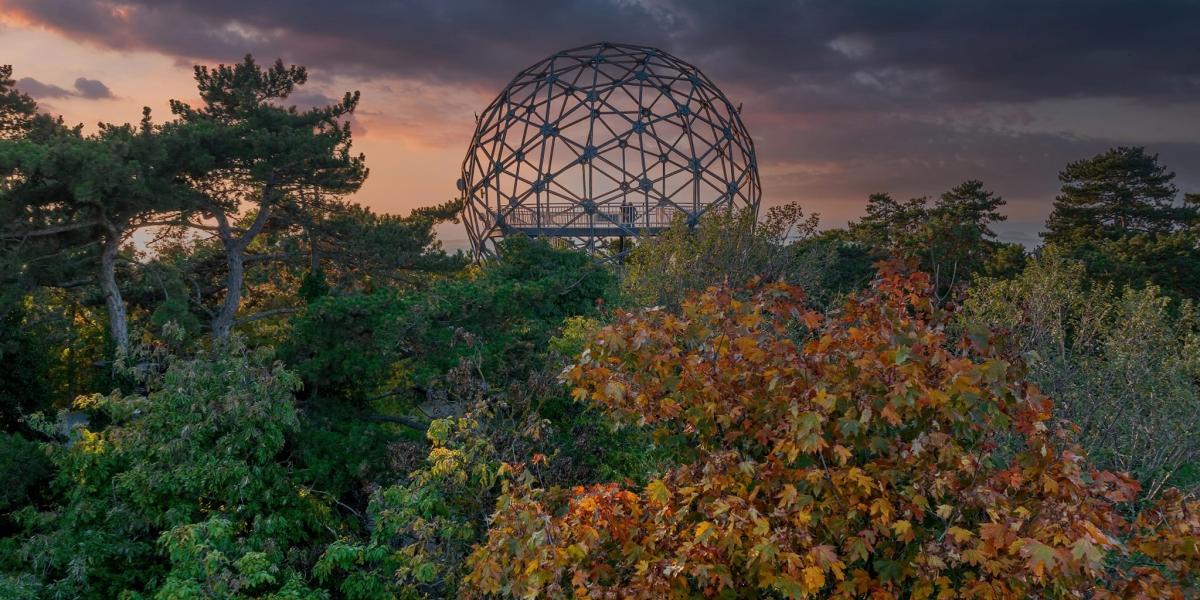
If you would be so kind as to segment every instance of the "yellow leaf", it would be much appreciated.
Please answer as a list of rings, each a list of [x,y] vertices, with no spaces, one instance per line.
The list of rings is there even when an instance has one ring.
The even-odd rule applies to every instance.
[[[662,480],[656,479],[648,483],[646,487],[647,494],[650,500],[661,505],[665,505],[670,499],[671,493]]]
[[[804,569],[803,574],[805,584],[811,593],[819,590],[825,585],[825,575],[819,567],[811,566]]]
[[[783,490],[779,493],[780,503],[781,506],[787,506],[792,504],[796,500],[798,493],[794,485],[788,484],[783,485]]]
[[[956,542],[960,544],[974,536],[971,531],[958,527],[952,527],[947,530]]]
[[[533,573],[538,569],[539,565],[538,561],[531,559],[526,562],[526,565],[524,571],[527,576]]]

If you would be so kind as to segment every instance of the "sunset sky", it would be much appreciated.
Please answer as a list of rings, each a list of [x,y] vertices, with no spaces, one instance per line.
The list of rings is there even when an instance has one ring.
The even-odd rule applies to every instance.
[[[996,228],[1004,239],[1033,244],[1058,186],[1057,171],[1069,160],[1086,157],[1114,145],[1145,145],[1177,174],[1180,189],[1200,192],[1200,0],[1110,2],[1103,0],[1060,1],[754,2],[661,0],[405,2],[377,0],[0,0],[0,63],[13,63],[20,88],[37,97],[43,109],[85,124],[136,121],[146,105],[161,119],[169,118],[167,99],[195,99],[191,65],[235,61],[249,51],[265,63],[277,57],[310,67],[310,81],[295,102],[308,105],[358,89],[363,99],[355,123],[356,148],[366,154],[371,176],[356,200],[380,211],[400,213],[451,198],[477,113],[521,69],[558,50],[603,40],[658,46],[701,68],[742,108],[742,117],[757,145],[766,205],[797,200],[835,227],[858,215],[868,193],[887,190],[897,197],[936,194],[967,178],[978,178],[1007,199],[1010,221]],[[441,233],[451,248],[464,245],[461,228],[448,227]]]

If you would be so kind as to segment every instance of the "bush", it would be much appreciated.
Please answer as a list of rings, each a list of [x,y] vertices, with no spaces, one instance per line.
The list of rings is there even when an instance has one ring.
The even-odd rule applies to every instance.
[[[409,597],[453,597],[459,592],[470,550],[482,540],[501,485],[510,473],[505,465],[527,456],[536,456],[536,470],[541,480],[565,486],[592,480],[643,480],[682,452],[677,445],[656,443],[646,430],[635,428],[613,429],[605,416],[567,399],[554,376],[541,372],[496,394],[472,376],[472,368],[459,368],[455,373],[457,396],[471,398],[470,409],[461,416],[435,420],[428,430],[429,449],[423,460],[400,481],[380,488],[372,497],[366,518],[371,529],[366,539],[347,536],[329,545],[315,570],[319,577],[350,599]]]
[[[677,308],[688,294],[717,284],[739,289],[752,281],[784,281],[803,284],[809,293],[809,299],[815,306],[828,307],[864,287],[875,273],[873,265],[881,256],[873,248],[849,239],[844,230],[817,232],[818,214],[805,215],[797,203],[771,207],[764,222],[757,222],[753,211],[708,213],[693,228],[680,218],[669,230],[653,238],[642,240],[630,254],[624,266],[622,289],[625,305],[638,307],[657,306]]]
[[[1013,280],[982,280],[965,302],[964,323],[969,328],[983,328],[1006,331],[1005,348],[1023,356],[1029,366],[1029,378],[1059,402],[1058,415],[1078,426],[1078,438],[1097,467],[1133,473],[1145,487],[1150,498],[1168,484],[1196,486],[1199,482],[1186,471],[1200,461],[1200,349],[1200,318],[1190,301],[1174,302],[1153,286],[1116,292],[1109,286],[1089,282],[1082,263],[1061,257],[1051,249]]]
[[[512,467],[521,474],[498,502],[486,543],[472,554],[468,589],[473,595],[635,597],[928,597],[932,595],[999,598],[1104,596],[1139,589],[1149,597],[1177,597],[1195,591],[1192,577],[1200,566],[1200,505],[1169,495],[1157,515],[1129,527],[1119,514],[1123,504],[1133,500],[1138,485],[1125,476],[1090,469],[1065,429],[1053,427],[1051,402],[1023,380],[1022,368],[996,354],[983,334],[959,341],[946,339],[947,315],[933,307],[929,277],[884,272],[871,292],[849,302],[842,312],[825,316],[806,310],[800,289],[781,285],[766,287],[744,302],[726,289],[714,289],[684,304],[679,315],[659,310],[626,315],[598,334],[567,376],[577,398],[597,403],[617,418],[686,435],[699,450],[699,458],[637,489],[614,483],[564,489],[543,485],[533,465]],[[1107,560],[1134,550],[1166,566],[1114,569]]]
[[[149,394],[80,397],[76,408],[95,412],[111,425],[99,430],[82,429],[74,445],[52,448],[61,505],[43,514],[26,507],[19,516],[26,529],[20,553],[26,558],[23,573],[11,573],[8,586],[20,581],[29,590],[31,580],[45,597],[116,598],[126,594],[145,594],[163,598],[264,596],[277,592],[299,598],[307,559],[302,545],[319,542],[330,525],[327,502],[295,484],[283,455],[288,436],[296,431],[298,422],[291,394],[299,382],[293,374],[266,362],[262,355],[235,350],[212,359],[175,360],[158,380],[149,382]]]
[[[18,434],[0,432],[0,536],[8,533],[4,515],[23,506],[30,504],[37,498],[52,474],[52,466],[39,444]]]
[[[611,299],[616,289],[612,274],[583,253],[553,249],[547,243],[516,237],[502,243],[500,259],[457,278],[439,281],[427,289],[404,295],[384,290],[371,295],[326,296],[313,302],[297,321],[283,353],[304,379],[308,392],[360,404],[376,396],[413,387],[424,393],[444,392],[446,374],[465,360],[474,362],[492,381],[519,380],[539,367],[549,341],[566,317],[595,314],[598,304]]]

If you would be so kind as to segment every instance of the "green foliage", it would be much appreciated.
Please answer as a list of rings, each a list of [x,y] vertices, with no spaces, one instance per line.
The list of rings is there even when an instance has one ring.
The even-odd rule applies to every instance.
[[[1173,182],[1175,175],[1158,162],[1158,156],[1147,153],[1143,147],[1116,147],[1090,158],[1069,163],[1058,176],[1063,185],[1047,223],[1046,242],[1059,244],[1080,239],[1117,239],[1135,233],[1167,233],[1177,230],[1180,224],[1196,218],[1195,211],[1178,205],[1176,199],[1178,191]]]
[[[43,340],[37,338],[34,332],[25,326],[25,309],[20,303],[11,301],[8,296],[0,296],[0,364],[5,366],[0,372],[0,431],[10,431],[18,429],[22,416],[44,409],[49,394],[48,385],[49,366],[51,350]]]
[[[212,517],[204,522],[179,526],[163,533],[159,540],[160,545],[171,561],[172,567],[165,580],[152,596],[158,600],[258,598],[277,600],[323,599],[328,597],[323,591],[310,589],[297,571],[278,565],[278,551],[250,550],[260,546],[247,543],[240,531],[242,527],[224,517]]]
[[[789,247],[793,257],[789,258],[786,280],[803,285],[809,294],[808,299],[814,306],[824,309],[838,305],[846,298],[867,286],[876,273],[874,265],[878,257],[869,246],[848,239],[845,231],[834,230],[822,233],[796,243]]]
[[[359,98],[358,93],[346,93],[342,99],[330,105],[301,111],[286,105],[288,97],[307,82],[307,70],[301,66],[285,66],[280,59],[264,69],[248,54],[241,63],[210,68],[195,66],[195,78],[202,105],[195,107],[178,100],[171,101],[171,112],[179,118],[172,126],[180,141],[178,158],[201,174],[233,186],[209,200],[235,210],[236,204],[259,192],[274,194],[306,188],[332,194],[346,193],[357,189],[366,175],[363,157],[350,155],[351,136],[349,126],[342,120],[355,111]],[[281,198],[258,198],[271,204]]]
[[[1158,162],[1158,156],[1148,153],[1142,147],[1117,147],[1091,158],[1070,163],[1059,175],[1062,187],[1046,224],[1045,241],[1070,256],[1083,261],[1092,276],[1114,282],[1119,286],[1152,283],[1173,294],[1200,299],[1200,204],[1185,197],[1181,200],[1173,181],[1176,175]]]
[[[16,88],[16,82],[13,78],[13,67],[9,65],[0,65],[0,140],[30,137],[41,137],[64,129],[62,117],[54,118],[38,112],[38,105],[32,97]]]
[[[12,65],[0,65],[0,138],[16,137],[24,133],[37,112],[37,104],[32,98],[15,87],[15,82],[12,76],[13,70]]]
[[[349,123],[358,93],[306,110],[288,105],[309,74],[302,66],[236,64],[195,70],[199,102],[171,104],[173,121],[101,126],[94,134],[42,113],[0,66],[0,598],[345,598],[446,597],[462,593],[467,556],[485,540],[490,516],[532,514],[593,490],[641,490],[658,520],[683,517],[702,506],[681,500],[693,485],[668,487],[671,476],[763,484],[742,461],[713,463],[711,472],[683,466],[701,464],[705,445],[780,437],[774,450],[815,438],[776,435],[811,398],[788,395],[773,383],[756,396],[730,381],[766,382],[746,364],[762,358],[764,341],[778,349],[780,369],[803,367],[792,355],[804,337],[793,330],[739,341],[730,367],[697,374],[693,407],[680,414],[680,379],[661,374],[703,368],[669,353],[625,375],[662,380],[662,399],[620,420],[593,404],[570,399],[558,378],[568,357],[595,366],[593,400],[634,401],[613,378],[622,368],[595,357],[645,352],[654,336],[694,337],[705,324],[759,331],[762,316],[746,301],[758,280],[801,284],[809,293],[782,317],[787,326],[824,320],[837,339],[806,341],[855,359],[812,362],[811,382],[844,384],[844,398],[895,399],[897,379],[925,368],[959,373],[916,385],[922,398],[945,383],[953,393],[997,377],[1002,360],[977,366],[947,359],[943,325],[921,321],[934,308],[901,288],[873,303],[849,302],[876,275],[876,261],[893,254],[934,274],[934,305],[971,285],[955,327],[988,353],[997,348],[975,334],[993,328],[1008,334],[993,341],[1059,402],[1068,426],[1102,468],[1131,471],[1168,512],[1184,511],[1164,488],[1200,486],[1200,314],[1180,297],[1200,297],[1200,195],[1178,198],[1172,174],[1141,148],[1120,148],[1070,165],[1048,224],[1050,244],[1029,264],[1023,247],[997,241],[991,225],[1002,220],[1002,199],[977,181],[966,181],[934,199],[869,198],[865,217],[847,229],[817,232],[818,219],[795,204],[774,207],[757,223],[753,213],[705,214],[697,224],[683,222],[639,244],[615,267],[523,237],[501,242],[499,259],[475,266],[445,252],[434,232],[437,223],[456,219],[461,199],[413,211],[406,216],[380,214],[346,201],[368,175],[362,155],[352,155]],[[890,538],[930,534],[917,518],[849,529],[847,563],[877,553],[852,579],[878,578],[882,585],[942,567],[913,560],[915,546],[891,545]],[[745,498],[758,512],[730,524],[729,548],[763,537],[725,573],[771,558],[773,538],[787,527],[823,532],[865,507],[830,496],[823,518],[762,528],[782,502],[775,492]],[[893,442],[920,447],[938,426],[846,447],[820,469],[809,459],[788,459],[789,468],[812,469],[800,479],[777,479],[788,505],[812,501],[793,494],[805,485],[825,486],[834,461],[845,467]],[[642,311],[637,319],[656,324],[619,338],[603,327],[613,321],[608,305],[678,307],[689,293],[715,285],[743,324],[696,307],[679,318]],[[1022,576],[1084,558],[1090,570],[1096,548],[1083,547],[1082,557],[1050,543],[1020,548],[988,540],[985,552],[1010,555],[993,564]],[[1194,562],[1196,535],[1152,531],[1163,515],[1147,512],[1135,560]],[[680,568],[711,579],[713,520],[682,524]],[[1041,485],[1036,479],[972,482],[977,520],[997,507],[992,494]],[[762,398],[780,396],[770,427],[729,428]],[[812,590],[841,577],[822,548],[801,575]],[[904,460],[948,460],[921,480],[936,488],[968,463],[916,450]],[[895,413],[839,421],[830,439],[865,435]],[[512,482],[554,492],[539,506],[513,512]],[[537,553],[563,541],[512,536],[490,540],[498,554],[522,544]],[[552,561],[574,561],[591,551],[616,555],[635,547],[570,544]],[[966,560],[942,534],[919,551],[941,560]],[[659,410],[667,422],[694,420],[709,412],[719,427],[644,425]],[[145,254],[127,243],[139,227],[161,226]],[[904,488],[892,509],[917,512],[930,508]],[[153,354],[114,353],[125,337],[156,348]],[[836,485],[843,493],[874,495],[854,474]],[[869,330],[841,328],[859,319],[886,343],[856,347]],[[982,418],[977,392],[961,394],[972,419]],[[996,466],[1018,455],[997,435]],[[880,480],[912,478],[914,472],[887,466]],[[536,531],[540,524],[510,521],[498,531]],[[541,586],[544,570],[512,563]],[[779,593],[796,593],[800,580],[785,580]],[[704,338],[698,353],[726,351]],[[597,581],[628,576],[600,568]],[[1030,522],[1016,502],[1017,530]],[[591,507],[566,516],[587,522]]]
[[[915,261],[934,277],[935,285],[941,295],[980,274],[1000,275],[1013,272],[1023,260],[1023,249],[1018,245],[1000,243],[991,228],[992,224],[1007,219],[998,210],[1005,204],[1002,198],[986,189],[980,180],[967,180],[944,193],[931,205],[925,197],[899,202],[886,193],[872,194],[868,199],[865,216],[849,228],[851,237],[874,250],[878,258],[893,256]]]
[[[315,299],[307,305],[303,314],[294,320],[291,333],[282,351],[305,383],[306,392],[312,396],[348,400],[361,404],[396,379],[399,361],[411,354],[403,345],[405,325],[398,314],[399,298],[394,290],[381,289],[372,294],[326,295]]]
[[[434,226],[439,223],[456,219],[462,207],[461,199],[439,205],[414,209],[408,216],[379,214],[355,205],[342,207],[308,227],[311,233],[310,250],[316,258],[322,259],[337,287],[350,289],[356,283],[361,287],[367,281],[396,283],[403,286],[419,282],[422,274],[451,272],[461,269],[466,262],[462,255],[447,255],[436,237]]]
[[[1060,415],[1079,427],[1079,440],[1099,467],[1133,473],[1152,498],[1164,485],[1188,485],[1187,470],[1200,461],[1200,441],[1194,433],[1200,430],[1200,318],[1191,302],[1173,302],[1153,286],[1139,290],[1128,288],[1116,293],[1111,285],[1089,282],[1084,263],[1061,256],[1052,247],[1013,280],[983,280],[970,293],[963,320],[968,328],[1005,328],[1009,331],[1008,349],[1023,356],[1030,366],[1030,379],[1059,401]]]
[[[338,398],[360,404],[374,396],[409,387],[430,391],[444,388],[444,376],[466,358],[498,382],[534,369],[561,322],[569,316],[595,314],[598,303],[613,297],[613,275],[581,253],[554,249],[545,243],[516,238],[503,242],[501,258],[455,278],[440,280],[419,291],[405,293],[392,289],[381,289],[371,294],[328,295],[313,301],[298,319],[282,352],[304,379],[307,391],[326,398]]]
[[[372,496],[367,517],[373,524],[369,540],[358,542],[347,540],[332,543],[314,569],[322,581],[340,581],[339,590],[349,598],[415,597],[424,593],[447,596],[453,591],[462,575],[463,564],[473,542],[478,539],[483,521],[490,509],[495,487],[501,475],[494,447],[484,424],[492,420],[493,415],[468,414],[462,417],[437,420],[431,426],[427,435],[432,447],[422,467],[408,474],[408,482],[384,487]],[[510,432],[509,439],[521,437]]]
[[[389,447],[404,435],[413,435],[409,429],[404,429],[399,436],[390,425],[363,419],[359,411],[317,405],[306,410],[290,447],[290,456],[296,466],[294,478],[315,494],[357,507],[365,506],[372,486],[382,478],[390,477],[394,471],[389,464]]]
[[[52,465],[39,444],[16,433],[0,432],[0,536],[4,535],[11,526],[4,515],[30,504],[41,495],[43,487],[48,483],[52,473]]]
[[[283,454],[287,438],[299,427],[291,396],[298,378],[256,354],[235,349],[214,358],[173,361],[162,376],[150,382],[150,394],[81,397],[76,408],[92,412],[92,420],[111,423],[100,430],[81,429],[73,445],[55,448],[52,457],[58,472],[56,484],[63,500],[52,512],[36,513],[27,508],[19,517],[27,529],[21,551],[26,558],[25,573],[40,578],[45,596],[111,598],[128,593],[176,597],[295,596],[306,556],[295,546],[321,537],[329,506],[294,482]]]
[[[510,469],[505,465],[533,457],[532,469],[543,482],[567,486],[592,480],[645,482],[687,450],[679,437],[668,436],[660,440],[648,430],[634,427],[617,428],[605,415],[569,399],[554,378],[543,371],[497,392],[488,390],[483,382],[471,376],[472,368],[455,369],[456,397],[469,398],[470,409],[464,415],[432,421],[427,436],[431,447],[423,460],[399,482],[380,488],[371,498],[366,520],[371,524],[367,538],[347,537],[329,545],[313,572],[350,599],[406,597],[453,597],[458,591],[466,568],[465,559],[487,530],[487,519]]]
[[[805,256],[795,248],[814,237],[819,220],[818,214],[805,215],[797,203],[771,207],[763,223],[756,222],[757,215],[748,209],[737,212],[715,212],[704,214],[694,226],[678,218],[669,229],[652,239],[642,241],[629,255],[624,269],[622,288],[626,303],[635,306],[678,306],[688,293],[721,284],[741,286],[757,279],[773,280],[807,274],[803,270],[811,265],[795,260]]]

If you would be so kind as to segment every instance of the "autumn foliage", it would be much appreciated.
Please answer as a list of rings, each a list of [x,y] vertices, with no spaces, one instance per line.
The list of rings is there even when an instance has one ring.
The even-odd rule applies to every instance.
[[[534,597],[707,597],[941,598],[1114,597],[1181,598],[1195,593],[1200,564],[1200,505],[1170,491],[1132,520],[1139,486],[1128,476],[1091,470],[1067,426],[1052,419],[1052,402],[1023,380],[1022,367],[994,350],[985,331],[950,339],[945,313],[931,305],[928,277],[885,268],[872,289],[828,315],[808,310],[801,289],[780,284],[761,287],[746,301],[727,289],[712,289],[684,304],[680,315],[657,309],[620,315],[615,324],[600,331],[580,359],[563,374],[579,400],[597,403],[621,419],[692,439],[699,457],[639,489],[613,484],[546,490],[537,486],[536,465],[512,467],[515,474],[496,510],[487,541],[472,555],[468,584],[474,594]]]

